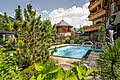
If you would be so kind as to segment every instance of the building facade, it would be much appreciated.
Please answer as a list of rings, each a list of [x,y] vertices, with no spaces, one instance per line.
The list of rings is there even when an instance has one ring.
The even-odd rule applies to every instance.
[[[90,15],[88,17],[89,21],[92,21],[92,25],[91,25],[86,28],[85,28],[84,32],[89,33],[90,34],[90,38],[93,43],[94,39],[94,32],[98,32],[98,31],[100,28],[101,24],[104,24],[105,22],[105,16],[106,10],[104,8],[104,4],[103,6],[104,1],[102,0],[88,0],[90,1],[90,5],[88,6],[90,13]]]
[[[73,26],[69,24],[63,20],[61,21],[60,22],[56,24],[57,31],[56,32],[58,37],[62,37],[60,36],[65,37],[71,37],[72,35],[71,29]]]
[[[120,39],[120,0],[104,0],[104,4],[106,11],[106,29],[107,35],[106,33],[107,40],[111,41],[113,38],[113,40],[118,39]]]
[[[56,24],[57,30],[57,34],[62,33],[70,33],[71,32],[71,28],[74,26],[72,26],[63,20],[61,21],[60,22]]]

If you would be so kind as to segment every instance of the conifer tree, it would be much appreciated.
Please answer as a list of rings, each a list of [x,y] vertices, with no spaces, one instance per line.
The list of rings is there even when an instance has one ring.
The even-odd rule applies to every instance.
[[[15,9],[16,14],[15,15],[15,20],[19,20],[22,21],[23,19],[22,15],[22,11],[20,6],[19,4],[17,9]]]
[[[50,44],[52,40],[52,36],[51,38],[50,34],[54,34],[55,32],[55,26],[52,26],[50,21],[49,20],[43,21],[40,20],[41,16],[36,17],[36,11],[32,9],[32,7],[30,3],[28,6],[27,4],[27,9],[24,9],[24,15],[25,19],[22,26],[21,32],[23,33],[22,37],[24,45],[22,47],[21,46],[17,52],[20,55],[24,56],[24,57],[26,60],[25,64],[28,63],[29,65],[36,62],[46,62],[44,61],[49,60],[49,51],[48,49],[50,48],[51,44]],[[26,66],[28,66],[27,64]]]
[[[20,5],[19,5],[17,9],[15,9],[16,14],[15,15],[14,24],[13,22],[13,27],[15,31],[21,31],[22,27],[24,21],[23,20],[22,11]]]
[[[3,30],[10,31],[8,30],[12,29],[12,25],[10,19],[9,21],[9,17],[8,17],[6,12],[4,12],[4,14],[0,20],[1,26],[0,24],[0,29]]]

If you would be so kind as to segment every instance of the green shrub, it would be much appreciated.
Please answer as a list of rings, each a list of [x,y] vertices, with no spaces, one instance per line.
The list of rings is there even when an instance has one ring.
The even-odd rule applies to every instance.
[[[104,51],[104,54],[100,54],[98,59],[96,60],[98,65],[99,65],[98,68],[100,71],[100,73],[103,79],[106,80],[120,80],[120,40],[115,40],[114,44],[112,45],[109,44],[104,46],[103,49],[104,47],[103,53]]]
[[[30,80],[30,79],[32,76],[33,75],[38,72],[36,71],[34,65],[33,65],[31,66],[30,66],[22,71],[21,71],[19,76],[19,80]]]
[[[38,74],[40,73],[36,70],[36,66],[34,65],[32,65],[30,66],[19,73],[20,74],[18,78],[18,80],[30,80],[30,78],[34,75]],[[43,64],[44,66],[47,62],[48,65],[47,66],[50,64],[55,64],[54,60],[53,59],[49,59],[51,60],[47,61],[45,64],[42,62],[38,64]],[[47,69],[45,68],[49,68],[45,66],[44,68]],[[38,67],[40,67],[39,65]],[[53,68],[54,68],[54,67],[53,66]]]
[[[80,35],[79,40],[83,40],[86,41],[90,40],[89,36],[81,36]]]
[[[38,73],[36,73],[32,76],[30,80],[53,80],[57,77],[57,73],[60,68],[53,63],[44,63],[46,64],[40,63],[35,63],[35,65],[34,65],[36,70],[37,70]]]
[[[70,38],[65,38],[65,43],[70,43]]]
[[[90,40],[89,36],[84,36],[84,41],[89,41]]]
[[[74,41],[75,43],[79,42],[79,38],[75,38]]]
[[[93,70],[88,68],[85,66],[77,66],[67,71],[65,71],[61,68],[60,68],[54,64],[52,63],[48,64],[50,63],[41,64],[43,63],[36,63],[35,65],[35,69],[39,72],[38,73],[33,75],[30,80],[86,80],[89,75],[92,75],[90,74],[94,71]]]
[[[4,43],[4,41],[2,40],[0,40],[0,45],[3,45]]]
[[[84,40],[84,36],[80,36],[79,39],[80,40]]]
[[[21,69],[22,68],[20,68],[16,65],[17,57],[13,54],[16,52],[12,51],[7,52],[9,51],[4,52],[6,51],[2,49],[0,49],[0,80],[16,80],[18,77],[19,73]]]

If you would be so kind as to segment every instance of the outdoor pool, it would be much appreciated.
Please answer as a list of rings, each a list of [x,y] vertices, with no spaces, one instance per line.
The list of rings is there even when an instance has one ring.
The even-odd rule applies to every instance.
[[[59,56],[69,58],[77,58],[75,59],[82,58],[89,50],[93,49],[89,46],[63,46],[65,47],[57,48],[57,52],[55,52],[54,51],[53,56]]]

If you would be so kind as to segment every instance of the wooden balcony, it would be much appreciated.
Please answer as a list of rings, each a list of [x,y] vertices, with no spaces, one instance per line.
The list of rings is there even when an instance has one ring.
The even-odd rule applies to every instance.
[[[101,17],[104,17],[106,12],[104,9],[101,9],[99,10],[94,13],[91,13],[88,17],[90,22],[91,21],[95,20]]]
[[[96,10],[98,5],[100,5],[100,0],[96,0],[96,1],[90,4],[89,9],[91,11],[92,11]]]
[[[84,29],[84,33],[85,32],[95,31],[100,29],[100,25],[102,24],[95,24],[97,25],[92,25]]]
[[[94,0],[88,0],[91,2],[96,1]]]

